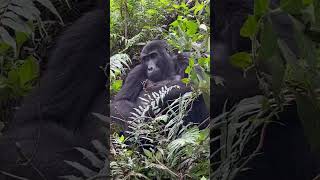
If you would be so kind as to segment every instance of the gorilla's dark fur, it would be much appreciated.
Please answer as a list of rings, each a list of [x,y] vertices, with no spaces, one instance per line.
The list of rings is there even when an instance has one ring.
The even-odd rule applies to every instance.
[[[168,101],[175,99],[187,92],[191,91],[190,87],[181,82],[181,78],[185,77],[185,73],[184,71],[188,64],[188,58],[185,54],[176,55],[174,56],[167,51],[168,46],[166,42],[161,40],[155,40],[148,43],[141,51],[141,63],[132,69],[129,73],[122,88],[115,97],[110,109],[111,117],[116,121],[120,119],[126,121],[131,116],[130,112],[132,112],[133,108],[138,107],[143,102],[137,97],[143,97],[148,94],[152,94],[153,92],[157,92],[164,86],[171,87],[169,86],[177,85],[180,87],[171,91],[164,99],[163,106],[166,106]],[[200,123],[210,116],[201,96],[199,99],[194,102],[192,109],[186,118],[186,122]]]
[[[258,81],[254,72],[248,72],[246,78],[242,76],[242,71],[236,68],[232,67],[228,60],[228,56],[238,51],[249,51],[251,48],[250,40],[240,37],[240,28],[249,14],[252,14],[253,0],[240,1],[236,0],[228,0],[224,1],[215,1],[214,8],[215,15],[214,36],[214,56],[212,70],[213,74],[223,77],[225,86],[220,86],[212,82],[211,93],[211,99],[213,102],[211,106],[212,118],[221,113],[227,99],[228,99],[228,108],[240,101],[239,100],[261,94]],[[303,131],[303,129],[296,110],[296,105],[292,105],[279,114],[279,119],[281,123],[272,123],[267,126],[262,150],[262,154],[256,156],[246,167],[251,168],[239,174],[235,179],[254,180],[280,180],[284,179],[297,180],[310,180],[320,173],[320,162],[312,152]],[[277,14],[271,17],[272,21],[278,36],[285,41],[293,52],[297,52],[296,44],[294,40],[293,29],[288,16],[284,14]],[[219,144],[212,143],[211,147],[212,153],[216,151]],[[215,131],[211,131],[211,138],[218,133]],[[276,2],[272,1],[272,6],[276,6]],[[213,163],[219,159],[211,159]],[[279,121],[276,117],[274,120]]]
[[[107,97],[105,85],[107,81],[103,71],[100,67],[104,67],[107,61],[107,53],[108,49],[106,17],[103,8],[96,8],[98,9],[86,14],[65,31],[58,41],[56,47],[50,56],[49,61],[48,70],[41,79],[39,85],[24,101],[16,113],[14,119],[4,137],[0,138],[0,171],[27,178],[34,180],[41,179],[49,179],[56,180],[60,176],[79,173],[64,162],[64,160],[77,161],[83,160],[83,156],[72,148],[77,147],[82,147],[87,149],[91,147],[91,141],[97,139],[104,143],[108,143],[108,137],[103,136],[109,132],[91,113],[107,113]],[[0,179],[5,179],[4,173],[0,173]]]

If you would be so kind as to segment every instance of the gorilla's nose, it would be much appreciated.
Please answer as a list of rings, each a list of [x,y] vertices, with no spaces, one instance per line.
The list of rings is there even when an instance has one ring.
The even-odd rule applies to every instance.
[[[153,70],[153,67],[151,65],[150,68],[149,66],[147,70],[150,72],[154,71]]]

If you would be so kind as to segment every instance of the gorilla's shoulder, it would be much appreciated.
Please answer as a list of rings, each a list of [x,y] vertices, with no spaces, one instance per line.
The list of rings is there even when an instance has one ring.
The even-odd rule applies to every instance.
[[[85,14],[81,17],[63,32],[61,36],[57,40],[55,48],[51,52],[49,60],[49,66],[54,66],[57,64],[63,63],[66,59],[70,59],[74,60],[77,58],[73,58],[74,54],[80,57],[87,57],[89,53],[87,52],[92,52],[103,48],[107,51],[107,28],[106,15],[104,9],[96,9]]]

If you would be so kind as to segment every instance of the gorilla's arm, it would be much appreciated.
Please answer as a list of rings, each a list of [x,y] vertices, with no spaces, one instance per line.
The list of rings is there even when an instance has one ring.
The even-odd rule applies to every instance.
[[[122,90],[126,89],[126,91],[121,92],[126,95],[129,94],[135,94],[138,92],[133,92],[133,89],[138,85],[140,91],[136,97],[131,99],[129,97],[123,96],[122,100],[120,96],[113,101],[110,107],[110,111],[112,119],[123,126],[123,128],[127,128],[125,124],[131,116],[131,112],[133,112],[133,108],[137,108],[138,106],[142,106],[143,101],[137,97],[147,98],[148,95],[152,96],[152,93],[160,91],[164,86],[169,87],[174,86],[178,86],[173,89],[167,94],[163,100],[164,103],[160,106],[165,107],[169,101],[176,99],[185,93],[191,91],[191,87],[186,85],[179,80],[167,80],[156,82],[155,83],[148,80],[144,83],[146,83],[144,88],[140,81],[136,81],[138,83],[135,87],[133,82],[132,84],[127,80],[132,78],[129,73],[128,77],[125,81],[130,85],[122,87]],[[137,69],[133,69],[131,72],[135,73]],[[139,69],[143,67],[138,67]],[[119,95],[121,91],[117,94]],[[152,112],[149,113],[152,114]]]
[[[107,41],[105,32],[107,32],[106,27],[104,12],[103,10],[95,10],[87,14],[74,23],[70,28],[68,28],[58,40],[54,49],[50,55],[48,65],[48,69],[41,79],[38,87],[24,100],[23,104],[15,116],[15,123],[21,123],[44,119],[47,121],[55,121],[70,129],[75,129],[83,120],[95,97],[105,90],[105,84],[107,79],[100,67],[105,65],[107,59],[105,53],[107,46]]]
[[[154,83],[148,83],[144,90],[141,94],[140,97],[148,96],[149,94],[151,97],[153,92],[158,92],[165,86],[169,88],[169,87],[176,86],[164,97],[163,102],[160,106],[162,108],[167,107],[168,103],[172,102],[176,99],[182,96],[186,93],[192,91],[192,89],[190,85],[186,85],[185,83],[181,82],[181,79],[178,79],[174,80],[166,80]],[[202,124],[202,122],[208,118],[209,118],[209,112],[206,106],[202,95],[200,95],[193,103],[191,109],[187,115],[184,119],[184,122],[187,123],[191,122],[201,124],[200,129],[207,127],[209,121],[206,121],[208,122]],[[137,104],[139,105],[142,104],[142,100],[138,100]],[[149,112],[150,115],[154,114],[151,112]]]
[[[118,123],[123,125],[124,129],[126,127],[125,123],[131,115],[131,113],[134,107],[136,107],[136,102],[139,95],[143,88],[143,82],[145,82],[147,78],[146,71],[147,67],[145,65],[141,64],[133,68],[129,73],[120,91],[118,92],[113,101],[110,105],[110,114],[113,121],[118,122]]]
[[[145,65],[141,64],[133,68],[129,73],[125,81],[123,86],[119,92],[117,94],[114,100],[116,101],[123,100],[127,100],[131,102],[135,102],[137,98],[142,90],[143,86],[143,82],[147,79],[146,70],[147,67]]]

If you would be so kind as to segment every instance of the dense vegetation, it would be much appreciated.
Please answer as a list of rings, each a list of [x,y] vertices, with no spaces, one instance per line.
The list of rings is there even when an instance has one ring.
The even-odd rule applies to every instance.
[[[181,81],[192,85],[194,91],[186,94],[172,103],[168,108],[176,109],[170,114],[161,114],[154,109],[156,117],[145,121],[141,109],[137,109],[127,136],[120,134],[118,128],[112,124],[111,143],[111,176],[116,179],[209,179],[209,129],[200,130],[194,124],[182,125],[182,119],[186,114],[187,108],[201,93],[208,101],[210,92],[209,76],[210,64],[210,17],[209,0],[189,1],[149,0],[110,0],[110,92],[111,96],[118,92],[127,73],[139,60],[139,52],[144,43],[155,38],[168,40],[173,52],[192,52],[188,67],[185,71],[189,76]],[[240,32],[241,36],[250,38],[252,42],[252,52],[240,52],[231,56],[232,64],[244,70],[255,69],[265,94],[261,96],[245,99],[229,111],[211,120],[211,127],[223,130],[219,138],[229,142],[216,148],[216,153],[221,153],[222,162],[210,162],[219,167],[210,172],[211,179],[233,179],[236,175],[261,148],[260,143],[250,155],[243,158],[243,151],[247,142],[255,135],[260,135],[260,131],[273,115],[283,110],[283,107],[293,100],[297,102],[299,114],[309,141],[315,151],[320,152],[319,136],[320,130],[320,70],[320,0],[282,0],[279,8],[270,10],[268,0],[256,0],[253,14],[249,16]],[[0,6],[0,132],[10,120],[14,107],[18,105],[21,98],[30,92],[46,65],[47,50],[56,34],[61,31],[62,23],[67,24],[79,15],[72,10],[77,1],[33,0],[25,1],[21,4],[17,1],[3,0]],[[275,32],[270,25],[269,15],[280,12],[289,13],[292,21],[295,22],[295,32],[301,55],[298,60],[292,51],[276,37]],[[105,177],[104,170],[94,172],[75,162],[68,163],[86,174]],[[265,59],[272,68],[271,76],[261,73],[257,66],[260,59]],[[100,161],[93,153],[83,149],[79,149],[93,164],[97,162],[106,164],[104,168],[110,168],[107,160]],[[170,86],[147,100],[156,104],[160,97],[170,92]],[[140,149],[145,146],[146,139],[156,147],[148,149]],[[219,77],[212,77],[219,83]],[[76,179],[70,175],[67,179]]]
[[[111,153],[112,157],[110,164],[112,178],[118,179],[207,179],[209,175],[209,129],[200,130],[195,124],[184,125],[182,120],[195,98],[202,94],[209,100],[210,80],[209,76],[210,66],[210,29],[209,25],[210,17],[209,1],[196,1],[189,4],[184,1],[153,0],[139,1],[115,1],[111,0],[110,30],[111,44],[110,52],[112,56],[110,60],[111,65],[110,90],[113,96],[121,87],[125,73],[135,64],[139,62],[138,57],[142,46],[148,41],[156,38],[166,40],[172,47],[172,52],[191,52],[191,57],[189,61],[189,65],[185,71],[189,77],[181,80],[185,83],[192,84],[193,92],[188,93],[171,103],[166,113],[159,112],[159,105],[161,98],[167,95],[173,87],[167,87],[146,100],[146,106],[135,110],[127,136],[119,135],[116,129],[112,135]],[[156,114],[156,118],[146,117],[144,110],[150,106]],[[151,143],[153,147],[149,148],[147,143]]]
[[[320,126],[319,120],[320,114],[320,71],[319,41],[320,33],[319,29],[320,21],[320,2],[315,0],[306,1],[302,0],[284,0],[280,1],[280,7],[271,10],[269,0],[255,0],[253,14],[249,15],[239,32],[242,37],[250,38],[252,45],[251,52],[238,52],[230,57],[233,65],[244,70],[244,76],[249,70],[253,70],[257,76],[260,86],[265,95],[244,99],[229,111],[224,113],[211,121],[213,125],[212,130],[217,129],[221,130],[221,134],[220,138],[222,143],[213,154],[219,153],[222,160],[209,176],[214,179],[233,179],[241,171],[245,170],[248,163],[251,159],[259,154],[264,142],[264,135],[267,124],[271,122],[272,118],[284,110],[286,106],[291,105],[295,101],[297,105],[297,110],[306,136],[311,146],[312,151],[319,154],[320,150],[319,138]],[[279,38],[276,30],[272,23],[271,19],[272,15],[281,13],[288,14],[290,18],[289,21],[293,22],[295,41],[298,45],[298,52],[293,52],[284,41]],[[256,135],[260,141],[252,151],[248,153],[247,144]],[[261,68],[261,63],[271,69],[270,74],[266,74]],[[216,165],[214,161],[210,165]]]
[[[49,50],[53,41],[51,40],[62,30],[64,25],[67,26],[80,16],[79,12],[90,7],[81,7],[81,3],[75,3],[76,1],[67,0],[65,1],[53,0],[51,1],[47,0],[17,1],[3,0],[0,5],[0,79],[0,132],[11,118],[15,106],[19,105],[21,98],[29,93],[37,81],[40,75],[46,68],[46,63]]]

